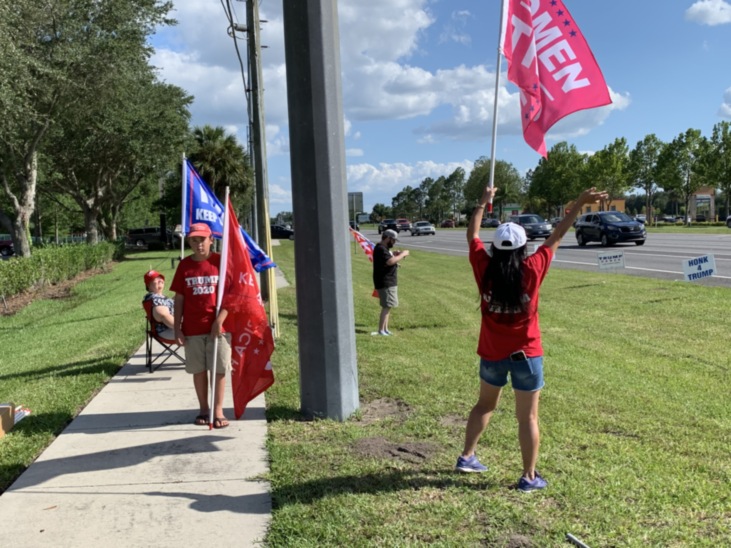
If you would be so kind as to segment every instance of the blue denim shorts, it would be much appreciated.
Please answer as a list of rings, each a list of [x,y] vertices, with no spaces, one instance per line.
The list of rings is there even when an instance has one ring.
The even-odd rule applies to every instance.
[[[529,357],[524,360],[513,361],[509,358],[497,361],[491,361],[480,358],[480,378],[488,384],[499,387],[504,387],[507,383],[508,372],[510,374],[511,382],[513,389],[524,391],[536,391],[541,389],[544,385],[542,361],[542,356],[537,357]]]

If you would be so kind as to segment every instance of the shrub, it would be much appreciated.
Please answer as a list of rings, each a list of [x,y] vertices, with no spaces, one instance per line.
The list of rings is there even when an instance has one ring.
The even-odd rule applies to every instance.
[[[5,261],[0,261],[0,295],[8,297],[39,286],[57,283],[70,279],[82,272],[90,269],[99,268],[110,262],[120,252],[117,245],[105,242],[94,245],[80,244],[56,246],[50,246],[43,248],[34,248],[32,256],[28,258],[14,257]]]

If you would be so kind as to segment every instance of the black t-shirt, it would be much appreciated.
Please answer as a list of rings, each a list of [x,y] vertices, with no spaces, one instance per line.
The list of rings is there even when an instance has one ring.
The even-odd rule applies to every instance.
[[[378,243],[374,248],[373,257],[373,280],[375,289],[379,289],[397,286],[397,274],[398,264],[390,265],[385,264],[393,255],[389,249],[382,243]]]

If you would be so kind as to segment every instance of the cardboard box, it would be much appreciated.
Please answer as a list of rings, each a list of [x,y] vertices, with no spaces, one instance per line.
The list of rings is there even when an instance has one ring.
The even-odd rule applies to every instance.
[[[2,403],[0,406],[0,438],[10,431],[14,425],[15,421],[15,405],[12,403]]]

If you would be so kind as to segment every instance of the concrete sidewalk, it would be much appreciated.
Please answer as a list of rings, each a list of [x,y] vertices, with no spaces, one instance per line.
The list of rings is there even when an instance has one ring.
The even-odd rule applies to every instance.
[[[212,430],[192,424],[198,409],[191,377],[174,358],[151,374],[145,368],[144,344],[120,371],[27,470],[0,498],[0,547],[80,547],[106,545],[115,547],[252,546],[264,538],[271,516],[270,484],[260,479],[268,470],[268,458],[265,448],[266,426],[263,394],[250,403],[241,421],[230,420],[230,427]],[[226,402],[230,402],[230,384],[227,380]],[[233,409],[226,408],[226,416],[233,418]]]

